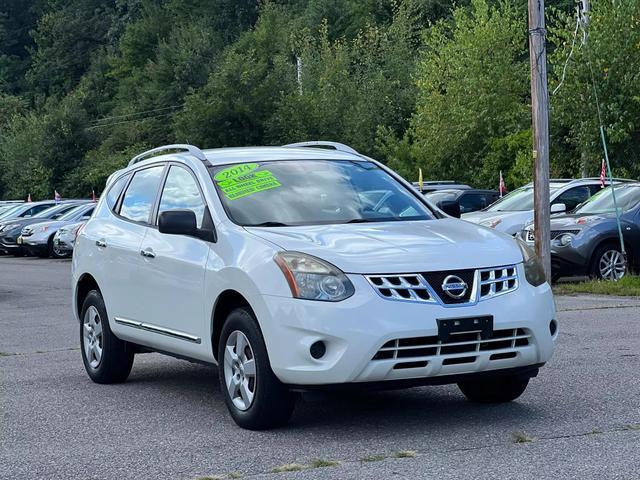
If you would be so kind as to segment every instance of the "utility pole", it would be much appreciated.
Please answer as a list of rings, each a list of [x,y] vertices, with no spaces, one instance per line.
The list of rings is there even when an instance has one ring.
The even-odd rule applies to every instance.
[[[531,87],[532,109],[534,175],[534,212],[535,234],[535,250],[542,263],[547,280],[551,280],[550,239],[550,200],[549,177],[549,155],[548,100],[546,50],[545,39],[546,34],[544,14],[544,0],[528,0],[529,36],[529,42],[531,73]]]

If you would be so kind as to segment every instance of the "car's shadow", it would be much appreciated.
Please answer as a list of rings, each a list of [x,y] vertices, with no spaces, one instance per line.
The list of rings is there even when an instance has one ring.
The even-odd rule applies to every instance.
[[[525,418],[533,419],[548,414],[540,404],[528,402],[515,402],[497,405],[485,405],[467,401],[454,384],[450,386],[424,387],[399,390],[342,392],[316,392],[300,394],[294,415],[286,430],[306,429],[310,430],[333,428],[347,435],[368,434],[374,429],[385,429],[389,432],[395,432],[434,429],[458,428],[462,425],[500,425],[511,428]],[[227,416],[225,403],[219,388],[217,368],[155,357],[163,364],[161,369],[155,361],[137,365],[127,383],[128,388],[142,387],[146,392],[144,397],[152,399],[154,395],[164,395],[169,391],[179,394],[181,403],[193,406],[193,411],[206,417]]]

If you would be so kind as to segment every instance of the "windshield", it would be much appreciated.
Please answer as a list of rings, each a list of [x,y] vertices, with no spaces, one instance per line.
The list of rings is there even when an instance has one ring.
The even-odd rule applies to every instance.
[[[490,212],[507,211],[523,211],[532,210],[534,207],[534,190],[533,186],[526,186],[515,190],[498,200],[485,210]],[[558,188],[550,188],[550,193],[553,194]]]
[[[86,208],[86,206],[85,205],[81,205],[74,208],[73,208],[59,217],[58,220],[64,221],[73,220],[80,212]]]
[[[71,207],[67,204],[63,205],[54,205],[44,210],[43,210],[32,216],[32,218],[45,218],[49,219],[54,217],[56,214],[60,214],[61,212],[65,212]]]
[[[442,201],[453,201],[457,199],[457,193],[453,192],[448,192],[434,192],[426,194],[426,198],[430,201],[435,204]]]
[[[11,207],[5,211],[3,211],[0,215],[0,219],[5,218],[11,217],[14,213],[21,209],[22,205],[17,205],[19,206],[15,206]]]
[[[406,188],[373,163],[365,161],[288,160],[220,166],[212,169],[212,177],[228,216],[236,223],[245,226],[276,226],[376,222],[407,220],[426,220],[434,218],[427,206]]]
[[[613,198],[612,187],[607,187],[593,196],[579,207],[575,212],[577,214],[596,214],[615,213]],[[615,193],[618,209],[624,212],[634,207],[640,200],[640,186],[615,186]]]

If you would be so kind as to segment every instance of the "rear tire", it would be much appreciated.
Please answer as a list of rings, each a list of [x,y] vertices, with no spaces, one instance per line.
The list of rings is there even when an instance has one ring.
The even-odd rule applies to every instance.
[[[463,382],[458,383],[458,386],[467,399],[474,402],[483,403],[504,403],[512,401],[521,396],[525,391],[530,378],[519,376],[501,376],[497,377]]]
[[[228,316],[222,328],[218,349],[219,381],[222,394],[231,415],[238,426],[251,430],[261,430],[283,426],[290,420],[295,404],[295,396],[286,386],[281,383],[272,371],[265,344],[255,317],[248,307],[234,309]]]
[[[102,384],[120,383],[125,381],[129,375],[134,361],[134,351],[131,345],[117,338],[110,330],[105,304],[99,291],[93,290],[87,294],[81,310],[80,327],[80,342],[83,362],[88,375],[94,382]]]

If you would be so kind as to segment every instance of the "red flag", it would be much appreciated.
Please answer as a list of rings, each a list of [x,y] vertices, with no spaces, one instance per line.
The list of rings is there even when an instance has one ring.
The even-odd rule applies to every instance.
[[[601,188],[604,188],[605,186],[606,170],[605,161],[604,159],[602,160],[600,176]]]
[[[57,203],[58,202],[60,201],[62,197],[61,196],[57,191],[58,190],[54,190],[54,199]]]
[[[506,188],[502,173],[502,171],[500,171],[499,188],[500,197],[502,197],[505,192],[506,194]]]
[[[27,199],[27,201],[28,203],[32,202],[31,196],[29,192]]]
[[[95,196],[95,192],[96,191],[92,190],[92,200],[94,203],[97,202],[96,195]]]

